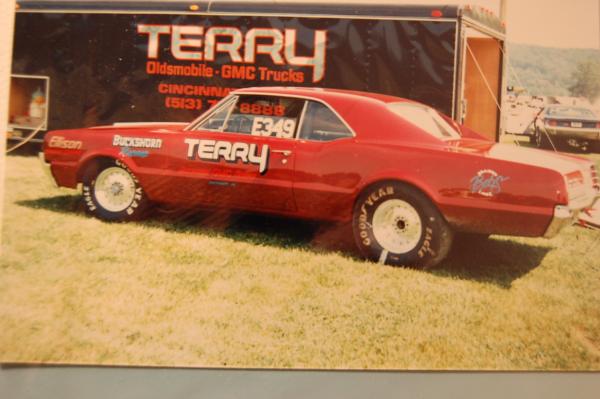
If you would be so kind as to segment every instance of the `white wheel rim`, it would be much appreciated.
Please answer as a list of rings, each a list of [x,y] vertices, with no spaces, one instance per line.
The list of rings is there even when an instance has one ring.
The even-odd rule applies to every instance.
[[[97,176],[94,188],[94,195],[99,205],[106,210],[113,212],[121,212],[128,208],[134,199],[135,193],[135,182],[131,174],[122,168],[118,167],[110,167],[105,169]]]
[[[401,254],[406,253],[414,249],[419,242],[422,234],[422,226],[421,219],[416,209],[407,202],[399,199],[389,199],[379,205],[374,213],[372,221],[373,233],[379,245],[389,252]]]

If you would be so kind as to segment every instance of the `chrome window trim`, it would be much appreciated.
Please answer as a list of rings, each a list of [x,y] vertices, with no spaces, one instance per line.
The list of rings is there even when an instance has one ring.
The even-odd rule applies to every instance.
[[[319,140],[308,138],[300,138],[299,133],[300,135],[301,130],[299,130],[298,135],[299,140],[315,142],[326,143],[335,141],[348,138],[352,138],[357,137],[353,131],[340,115],[331,107],[325,102],[313,101],[323,105],[332,112],[333,112],[335,117],[337,117],[339,121],[341,121],[343,125],[351,134],[350,136],[344,136],[332,139],[333,140]],[[306,108],[308,108],[308,102],[313,100],[306,100]]]
[[[210,109],[189,123],[182,131],[198,131],[197,127],[218,112],[220,108],[225,106],[229,102],[237,101],[236,96],[231,94],[223,98],[213,106],[214,110],[206,114]],[[217,132],[222,130],[225,124],[224,123],[221,129],[202,129],[204,130]],[[229,117],[231,113],[231,109],[226,117],[225,122],[226,122]]]
[[[344,125],[351,133],[352,137],[356,138],[356,132],[352,128],[340,114],[328,103],[324,100],[314,97],[306,95],[279,94],[245,91],[243,92],[236,93],[236,95],[243,95],[247,94],[252,95],[256,95],[275,96],[280,97],[301,99],[306,100],[318,102],[326,106],[330,110],[341,120]],[[299,129],[301,126],[299,123]]]
[[[308,105],[308,100],[305,99],[304,102],[303,108],[301,114],[297,128],[296,135],[295,133],[295,138],[298,140],[300,140],[300,136],[301,128],[303,125],[304,120]]]
[[[224,104],[234,98],[236,98],[236,102],[242,95],[250,95],[270,97],[280,97],[296,99],[305,101],[298,123],[297,130],[294,136],[294,140],[299,140],[299,136],[303,123],[308,101],[312,101],[320,103],[327,107],[343,124],[350,132],[352,136],[344,137],[345,138],[356,138],[356,134],[355,132],[341,115],[329,104],[325,101],[314,97],[302,95],[281,94],[254,92],[245,92],[233,93],[222,99],[215,107],[220,107],[222,103]],[[213,112],[205,116],[201,116],[187,126],[198,126],[215,113]],[[212,130],[204,129],[209,131],[236,134],[247,134],[236,132],[226,132],[223,129],[235,107],[232,107],[221,130]],[[187,128],[183,131],[193,131],[196,129]],[[303,140],[321,142],[317,140],[303,139]]]

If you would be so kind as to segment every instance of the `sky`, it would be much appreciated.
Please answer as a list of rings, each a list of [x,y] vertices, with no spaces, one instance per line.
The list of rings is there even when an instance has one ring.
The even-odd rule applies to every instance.
[[[508,41],[519,43],[533,44],[552,47],[577,48],[600,48],[599,8],[600,0],[507,0],[507,31]],[[500,0],[461,0],[451,1],[447,3],[456,3],[480,5],[494,11],[499,16]],[[423,0],[418,3],[442,3],[438,0]]]

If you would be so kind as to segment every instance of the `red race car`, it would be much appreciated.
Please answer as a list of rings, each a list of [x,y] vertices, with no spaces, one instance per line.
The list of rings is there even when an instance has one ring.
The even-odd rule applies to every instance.
[[[447,255],[455,232],[528,236],[554,236],[562,227],[572,224],[580,210],[590,207],[599,194],[600,186],[594,165],[590,161],[540,150],[515,147],[488,141],[424,105],[396,97],[338,90],[298,88],[249,88],[233,92],[190,124],[127,124],[50,132],[45,136],[43,158],[58,185],[74,188],[81,182],[84,201],[89,212],[102,219],[111,221],[136,219],[145,215],[152,204],[166,204],[189,208],[206,206],[275,214],[309,219],[352,222],[355,242],[366,258],[383,263],[425,268],[435,265]]]

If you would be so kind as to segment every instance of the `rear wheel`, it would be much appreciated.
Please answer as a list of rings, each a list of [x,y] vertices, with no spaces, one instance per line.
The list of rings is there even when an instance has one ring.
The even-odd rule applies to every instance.
[[[136,177],[125,164],[117,160],[106,160],[88,172],[83,181],[83,196],[87,211],[100,219],[111,221],[124,221],[138,219],[143,216],[148,207],[148,200]]]
[[[425,269],[437,265],[447,254],[451,246],[453,234],[443,217],[429,199],[418,190],[408,185],[396,182],[375,185],[363,192],[354,206],[353,229],[356,243],[361,252],[366,258],[384,264],[399,266],[407,266]]]

